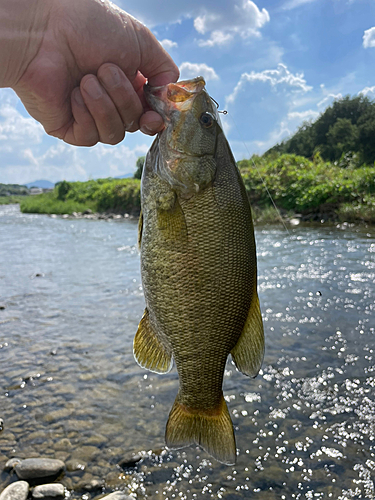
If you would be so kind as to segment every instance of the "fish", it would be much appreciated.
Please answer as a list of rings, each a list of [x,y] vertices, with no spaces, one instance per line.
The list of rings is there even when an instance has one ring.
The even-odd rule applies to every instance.
[[[168,373],[175,362],[179,378],[179,389],[166,425],[165,438],[167,447],[173,450],[197,444],[219,462],[230,465],[236,462],[236,446],[233,425],[223,394],[223,379],[227,359],[230,353],[238,371],[254,378],[260,369],[264,354],[264,331],[257,290],[257,265],[255,239],[250,204],[241,176],[224,133],[216,106],[206,90],[204,78],[199,77],[158,87],[144,86],[144,93],[149,106],[163,117],[165,127],[154,140],[146,156],[141,181],[141,215],[139,221],[139,238],[142,282],[146,306],[134,339],[133,350],[135,359],[140,366],[156,373]]]

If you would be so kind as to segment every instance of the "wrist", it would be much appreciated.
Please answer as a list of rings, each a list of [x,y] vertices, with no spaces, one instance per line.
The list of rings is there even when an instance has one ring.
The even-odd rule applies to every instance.
[[[0,0],[0,87],[14,87],[22,76],[30,63],[36,55],[42,42],[45,31],[48,21],[52,0]]]

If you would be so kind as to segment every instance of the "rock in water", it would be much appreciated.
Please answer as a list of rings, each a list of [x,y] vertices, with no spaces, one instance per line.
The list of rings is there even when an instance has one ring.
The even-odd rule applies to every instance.
[[[61,460],[45,458],[30,458],[22,461],[15,467],[15,471],[19,479],[32,480],[48,479],[53,478],[57,478],[65,469],[65,465]]]
[[[10,458],[6,463],[4,467],[4,471],[8,472],[12,470],[13,468],[21,462],[21,459],[15,458]]]
[[[0,495],[0,500],[26,500],[28,496],[29,488],[29,484],[25,481],[17,481],[7,486],[4,491]]]
[[[120,460],[118,464],[121,468],[125,469],[126,468],[132,468],[136,466],[138,462],[140,462],[143,458],[143,456],[139,453],[129,453],[125,455],[124,455],[122,459]]]
[[[134,500],[134,497],[127,494],[121,491],[115,491],[117,492],[110,493],[110,494],[105,496],[102,500]]]
[[[54,500],[62,500],[65,495],[65,490],[63,485],[59,483],[54,483],[50,484],[47,484],[36,486],[33,491],[32,495],[33,499]]]

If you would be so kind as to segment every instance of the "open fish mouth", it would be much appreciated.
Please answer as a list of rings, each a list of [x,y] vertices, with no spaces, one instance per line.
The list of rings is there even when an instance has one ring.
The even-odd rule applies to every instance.
[[[155,87],[149,86],[147,83],[144,87],[144,92],[146,100],[152,109],[161,114],[166,119],[166,109],[175,108],[181,110],[181,111],[190,109],[194,98],[198,94],[205,88],[205,81],[203,77],[197,77],[196,79],[181,81],[177,83],[171,83],[163,86]]]

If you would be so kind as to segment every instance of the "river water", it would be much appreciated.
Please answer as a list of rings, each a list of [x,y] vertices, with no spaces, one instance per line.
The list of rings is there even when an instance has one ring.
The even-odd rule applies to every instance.
[[[173,452],[163,449],[164,427],[179,385],[176,370],[162,377],[140,369],[132,357],[132,342],[144,305],[139,266],[136,220],[112,221],[74,220],[19,213],[18,206],[0,206],[0,416],[4,422],[0,437],[0,470],[9,458],[47,457],[63,459],[68,466],[63,482],[72,497],[87,500],[118,489],[130,488],[136,498],[165,499],[317,499],[375,499],[375,229],[340,226],[293,227],[289,234],[282,228],[271,226],[257,227],[256,234],[259,268],[259,292],[266,333],[266,352],[262,371],[255,380],[238,373],[229,359],[224,380],[224,392],[235,427],[238,451],[237,464],[229,467],[218,463],[195,447]],[[131,452],[141,452],[143,459],[134,468],[119,466]],[[3,471],[0,476],[0,492],[15,477]]]

